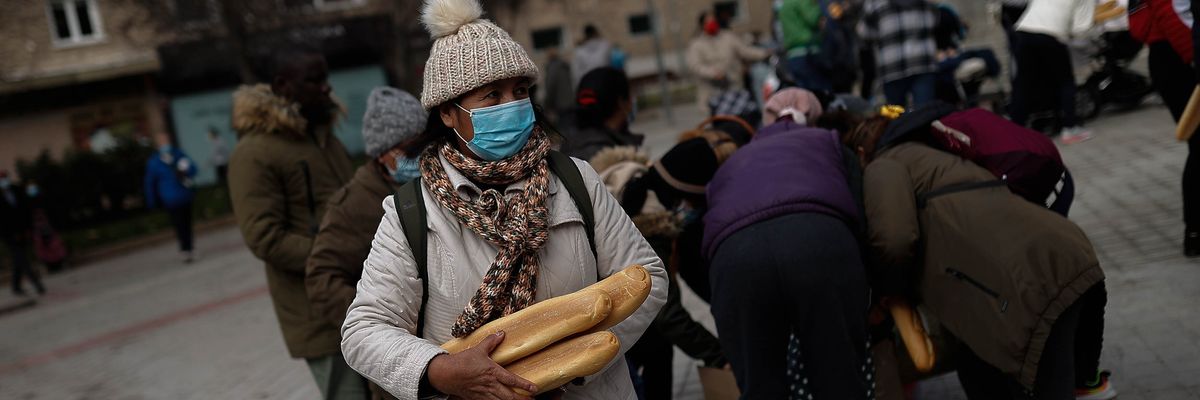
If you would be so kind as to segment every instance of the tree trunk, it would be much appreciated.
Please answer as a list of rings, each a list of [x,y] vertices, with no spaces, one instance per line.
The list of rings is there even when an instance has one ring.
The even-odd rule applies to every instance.
[[[245,21],[243,16],[247,14],[249,10],[244,7],[244,1],[234,0],[218,0],[221,20],[226,30],[226,40],[237,57],[238,71],[243,83],[249,84],[259,82],[253,67],[253,56],[247,43],[248,35]]]

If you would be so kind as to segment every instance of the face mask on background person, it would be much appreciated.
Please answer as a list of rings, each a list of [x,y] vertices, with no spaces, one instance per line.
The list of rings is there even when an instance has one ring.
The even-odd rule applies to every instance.
[[[390,176],[396,183],[405,183],[413,180],[420,176],[419,160],[407,157],[395,157],[394,165],[386,167]]]
[[[37,197],[39,193],[39,187],[36,185],[30,185],[26,187],[26,193],[29,198]]]
[[[675,209],[675,213],[681,217],[684,226],[689,226],[700,221],[703,216],[700,211],[692,207],[685,202],[681,202]]]
[[[6,190],[10,188],[11,184],[11,182],[9,178],[5,177],[4,178],[0,178],[0,189],[2,189]]]
[[[710,36],[714,36],[718,34],[720,29],[720,26],[716,19],[709,19],[704,25],[704,32]]]
[[[496,161],[508,158],[514,155],[522,149],[528,140],[532,132],[535,119],[532,103],[528,98],[498,105],[468,110],[457,104],[455,105],[470,115],[474,131],[473,139],[467,142],[455,128],[456,135],[464,142],[471,151],[481,158],[487,161]]]

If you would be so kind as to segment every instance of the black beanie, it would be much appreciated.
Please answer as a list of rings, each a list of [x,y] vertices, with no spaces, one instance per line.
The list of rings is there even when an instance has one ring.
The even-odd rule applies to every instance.
[[[620,101],[630,98],[630,88],[627,76],[624,71],[610,67],[601,67],[588,72],[582,77],[576,92],[577,126],[582,129],[596,127],[602,127],[605,121],[616,112]]]
[[[653,167],[661,178],[670,186],[682,192],[692,194],[704,194],[706,185],[711,181],[718,167],[716,154],[705,138],[694,138],[689,140],[679,143],[669,150],[662,158],[655,162]]]

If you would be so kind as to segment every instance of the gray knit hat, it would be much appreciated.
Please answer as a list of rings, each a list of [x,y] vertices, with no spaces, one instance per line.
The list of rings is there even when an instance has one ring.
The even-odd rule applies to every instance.
[[[374,89],[368,98],[366,111],[364,114],[362,132],[366,155],[373,157],[377,157],[386,152],[398,144],[415,137],[424,131],[427,123],[427,112],[413,95],[405,91],[391,87],[383,86]]]
[[[422,21],[434,40],[424,73],[424,84],[421,100],[422,105],[428,110],[491,82],[516,77],[538,78],[539,71],[522,46],[511,38],[509,34],[488,20],[482,19],[483,9],[477,0],[425,0],[421,17]]]

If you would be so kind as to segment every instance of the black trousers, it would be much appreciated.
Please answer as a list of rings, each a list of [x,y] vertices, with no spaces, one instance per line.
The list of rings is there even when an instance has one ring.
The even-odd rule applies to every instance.
[[[958,377],[969,399],[974,400],[1028,399],[1047,400],[1073,400],[1075,387],[1080,387],[1096,378],[1103,343],[1104,314],[1107,298],[1104,282],[1094,286],[1059,316],[1052,328],[1039,363],[1037,375],[1032,393],[1028,393],[1010,376],[982,360],[966,347],[958,353]]]
[[[1019,31],[1014,34],[1015,55],[1017,66],[1013,84],[1012,100],[1009,111],[1014,123],[1026,125],[1032,112],[1047,108],[1046,99],[1057,100],[1049,102],[1058,113],[1062,127],[1074,127],[1080,125],[1075,113],[1075,97],[1076,87],[1073,68],[1069,49],[1055,37],[1049,35]]]
[[[1196,83],[1195,73],[1190,65],[1186,64],[1166,40],[1150,44],[1148,63],[1150,75],[1156,90],[1167,106],[1175,121],[1178,122],[1190,98]],[[1197,148],[1200,144],[1200,136],[1194,134],[1188,143],[1189,151],[1182,178],[1184,221],[1188,231],[1200,230],[1200,153]]]
[[[28,241],[10,237],[3,240],[10,254],[13,271],[12,272],[12,289],[14,293],[23,293],[23,279],[27,275],[37,291],[40,293],[45,293],[45,288],[42,284],[40,274],[30,265],[27,253],[29,246]]]
[[[652,328],[647,330],[634,346],[626,353],[632,372],[641,376],[643,385],[644,400],[668,400],[672,399],[674,345],[657,330]]]
[[[193,251],[193,231],[192,202],[185,205],[168,209],[168,214],[173,225],[179,245],[181,251]]]
[[[788,338],[794,327],[801,344],[800,351],[811,394],[816,399],[864,399],[869,391],[862,369],[866,358],[866,312],[869,300],[865,273],[857,240],[843,221],[823,214],[801,213],[783,216],[751,225],[728,237],[718,248],[712,263],[713,311],[722,347],[730,361],[743,399],[787,399],[790,392],[787,371]]]
[[[859,50],[860,70],[861,76],[860,97],[870,100],[874,95],[874,88],[876,76],[876,63],[874,50],[874,46],[869,44],[863,43]]]

